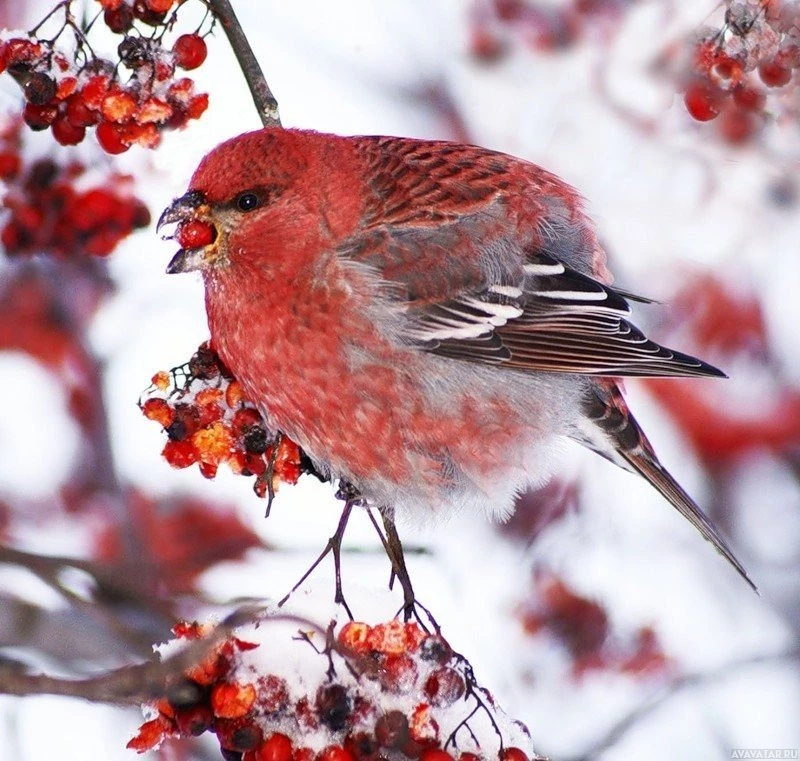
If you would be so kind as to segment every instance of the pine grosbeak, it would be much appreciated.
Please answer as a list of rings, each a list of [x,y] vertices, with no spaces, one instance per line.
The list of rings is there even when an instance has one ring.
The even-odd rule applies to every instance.
[[[702,361],[651,342],[629,322],[631,294],[611,288],[606,258],[577,193],[557,177],[526,161],[474,146],[390,137],[341,137],[308,131],[270,128],[232,138],[210,152],[196,170],[187,193],[173,202],[159,224],[199,218],[213,224],[218,234],[211,245],[177,252],[168,272],[202,271],[212,344],[270,423],[296,441],[320,468],[353,484],[373,505],[435,515],[451,507],[508,515],[517,491],[546,472],[558,437],[569,437],[651,482],[749,582],[746,572],[710,522],[659,461],[626,404],[617,378],[627,376],[722,376],[721,372]]]

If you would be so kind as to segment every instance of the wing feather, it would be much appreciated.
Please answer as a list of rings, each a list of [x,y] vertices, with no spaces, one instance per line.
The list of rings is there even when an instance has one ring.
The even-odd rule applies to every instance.
[[[468,292],[444,302],[409,306],[413,327],[408,335],[423,343],[426,349],[443,356],[477,362],[503,363],[516,369],[614,376],[722,376],[719,370],[689,355],[664,347],[649,339],[627,319],[632,309],[624,296],[607,285],[570,269],[546,254],[531,256],[522,271],[518,285],[494,284],[479,292]]]

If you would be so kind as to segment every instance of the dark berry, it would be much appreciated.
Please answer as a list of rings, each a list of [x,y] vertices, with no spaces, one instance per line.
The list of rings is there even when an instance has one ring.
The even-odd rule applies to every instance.
[[[268,441],[267,434],[264,428],[257,425],[245,429],[244,435],[244,443],[246,451],[253,454],[262,454],[268,449]]]
[[[383,748],[398,748],[407,742],[409,738],[409,726],[407,717],[402,711],[394,710],[386,713],[377,720],[375,727],[375,737]]]
[[[204,344],[196,352],[189,361],[189,372],[193,378],[208,380],[217,376],[220,374],[220,366],[217,355],[208,345]]]
[[[57,90],[57,86],[55,80],[47,74],[40,72],[36,72],[27,77],[22,87],[24,95],[28,103],[38,106],[43,106],[51,102],[55,97]]]
[[[342,730],[346,725],[351,709],[350,700],[345,687],[336,683],[318,688],[316,699],[316,707],[319,714],[320,721],[332,731]]]

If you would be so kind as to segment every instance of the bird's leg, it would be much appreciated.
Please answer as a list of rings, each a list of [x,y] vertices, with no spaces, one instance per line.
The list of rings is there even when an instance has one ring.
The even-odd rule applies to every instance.
[[[344,507],[337,530],[333,537],[328,541],[333,555],[335,574],[335,593],[334,600],[336,604],[341,604],[344,608],[349,618],[354,621],[354,617],[343,595],[341,576],[341,545],[345,529],[355,502],[352,500],[347,500]]]
[[[409,621],[414,613],[416,601],[409,573],[406,566],[403,547],[395,525],[393,511],[388,508],[379,508],[386,534],[384,546],[392,567],[392,577],[390,581],[390,589],[395,576],[399,582],[403,591],[404,603],[402,608],[405,621]]]
[[[327,544],[322,552],[294,586],[278,603],[278,607],[282,607],[296,590],[300,587],[328,554],[333,553],[335,573],[335,602],[342,605],[351,620],[353,620],[352,612],[347,604],[343,594],[341,579],[341,546],[344,533],[353,508],[358,500],[354,499],[346,499],[344,506],[336,531],[329,539]]]
[[[265,517],[269,517],[275,496],[274,478],[275,468],[280,447],[283,440],[283,436],[282,432],[278,431],[272,443],[272,450],[266,470],[265,475],[268,493],[267,500],[267,504],[265,512]]]

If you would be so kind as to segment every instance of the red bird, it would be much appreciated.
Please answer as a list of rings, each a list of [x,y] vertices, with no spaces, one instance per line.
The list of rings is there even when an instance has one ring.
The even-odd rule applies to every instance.
[[[576,191],[546,170],[523,160],[474,146],[391,137],[343,137],[300,130],[269,128],[235,137],[214,149],[201,162],[186,193],[166,210],[159,224],[197,219],[213,224],[217,235],[211,244],[177,252],[167,272],[202,271],[212,344],[271,425],[298,443],[319,468],[354,485],[369,502],[384,509],[436,514],[453,507],[508,515],[517,491],[546,474],[557,439],[568,436],[647,480],[751,583],[743,567],[703,513],[662,465],[627,406],[616,378],[627,376],[722,376],[722,372],[699,360],[651,342],[629,322],[631,294],[610,288],[605,256]]]

